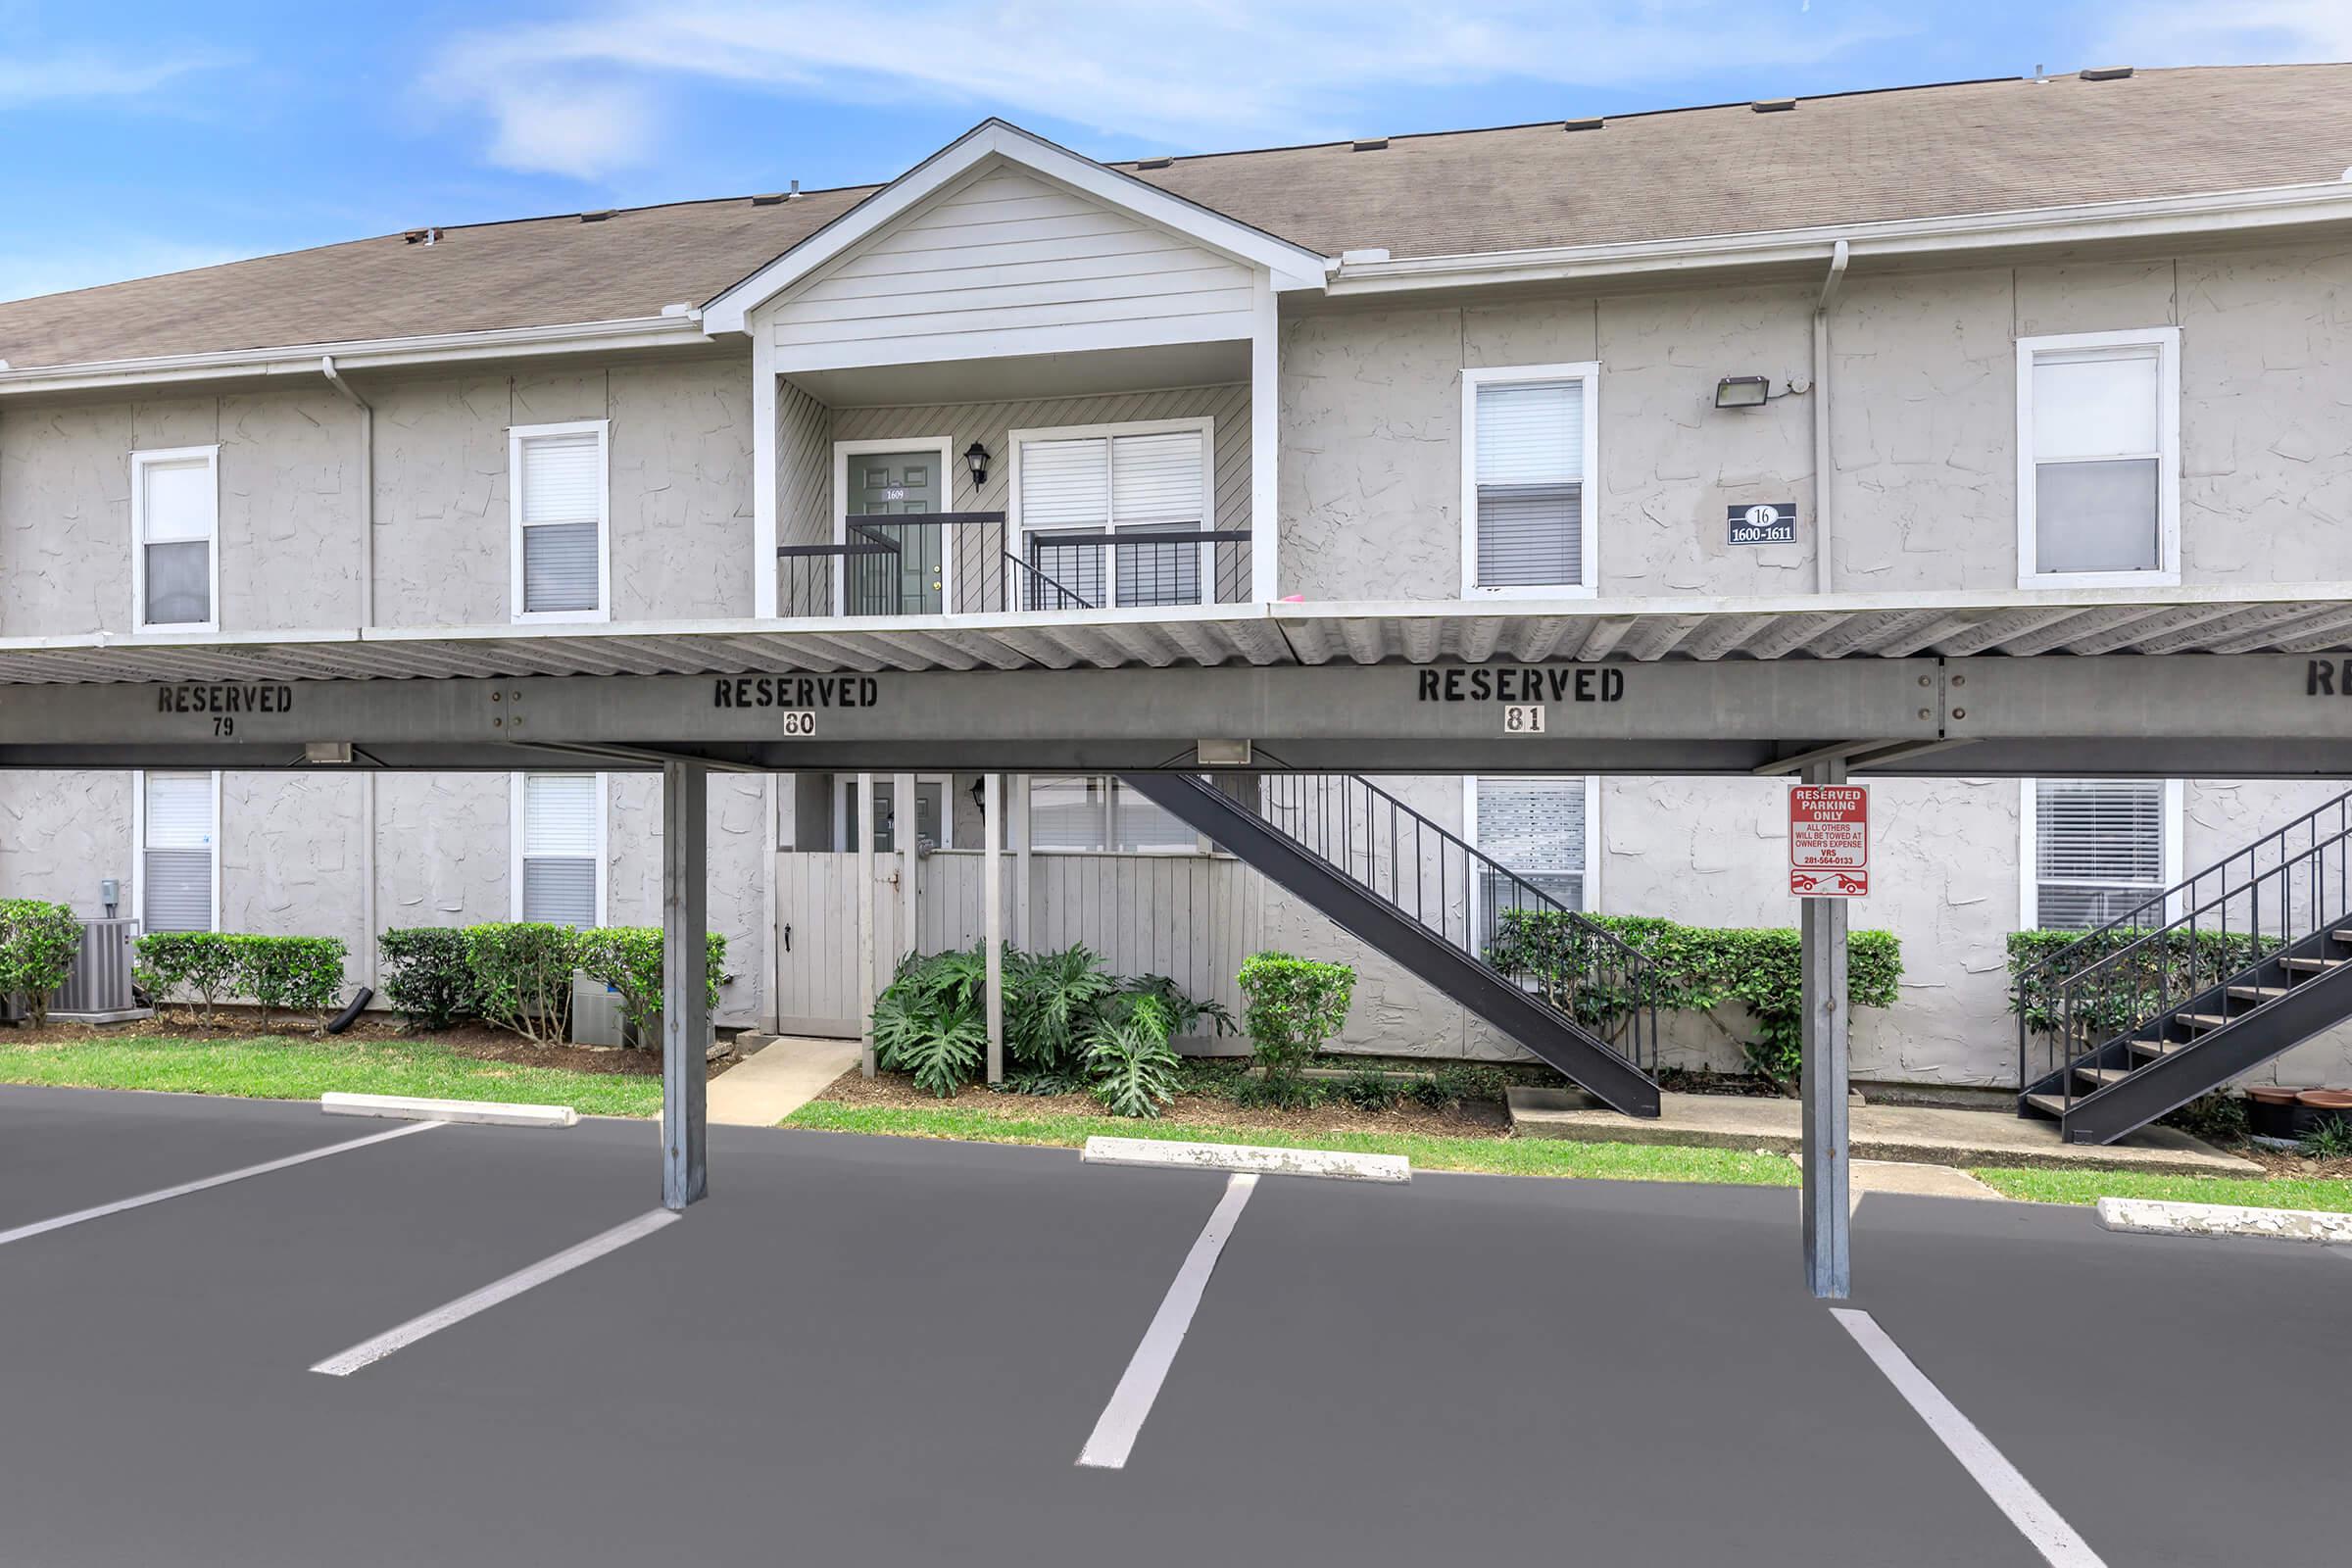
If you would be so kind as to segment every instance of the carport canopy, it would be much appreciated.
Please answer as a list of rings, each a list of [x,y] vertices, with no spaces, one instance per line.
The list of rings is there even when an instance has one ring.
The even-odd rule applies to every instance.
[[[2352,583],[2265,593],[2166,589],[1987,595],[1832,595],[1777,600],[1449,602],[1245,606],[967,616],[0,638],[0,767],[512,769],[567,760],[662,772],[664,954],[663,1201],[680,1209],[705,1194],[703,964],[705,930],[705,794],[709,770],[1195,771],[1220,768],[1454,774],[1469,772],[1799,775],[1823,783],[1875,774],[2347,776],[2352,768]],[[1838,908],[1803,919],[1808,1280],[1823,1297],[1846,1292],[1844,923]],[[1001,911],[991,901],[989,952],[1001,948]]]

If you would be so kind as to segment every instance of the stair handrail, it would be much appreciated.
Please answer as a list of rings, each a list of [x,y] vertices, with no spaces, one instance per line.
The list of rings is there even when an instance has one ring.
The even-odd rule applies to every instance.
[[[1461,852],[1466,864],[1510,883],[1516,907],[1523,907],[1522,899],[1537,904],[1540,912],[1562,916],[1579,937],[1615,960],[1633,979],[1626,1014],[1631,1023],[1632,1050],[1624,1048],[1545,994],[1543,1000],[1593,1041],[1644,1071],[1654,1070],[1657,1051],[1656,999],[1663,993],[1661,964],[1652,956],[1621,939],[1581,910],[1575,910],[1458,835],[1359,774],[1317,774],[1278,769],[1266,772],[1266,778],[1337,778],[1357,789],[1438,837],[1442,866],[1446,845]],[[1258,809],[1260,818],[1329,863],[1332,858]],[[1375,878],[1360,879],[1359,884],[1402,913],[1393,875],[1390,894],[1381,895]],[[1489,966],[1500,969],[1466,931],[1463,952]],[[1338,864],[1343,874],[1358,881],[1344,860]],[[1428,920],[1417,909],[1412,917],[1426,929]]]
[[[2352,790],[2348,790],[2230,854],[2206,867],[2162,890],[2152,894],[2125,913],[2078,935],[2074,941],[2019,972],[2017,989],[2021,989],[2028,978],[2059,963],[2086,944],[2126,926],[2134,925],[2149,908],[2169,908],[2176,895],[2190,894],[2197,883],[2224,870],[2240,858],[2250,858],[2258,850],[2277,840],[2282,845],[2287,835],[2333,808],[2339,812],[2339,824],[2343,823],[2345,807],[2352,802]],[[2025,874],[2034,874],[2029,866]]]
[[[2352,812],[2343,809],[2352,797],[2349,790],[2136,906],[2132,913],[2094,929],[2020,973],[2011,1000],[2019,1030],[2019,1087],[2021,1094],[2038,1077],[2056,1071],[2061,1105],[2072,1108],[2078,1072],[2112,1047],[2204,992],[2220,990],[2226,1016],[2229,988],[2247,983],[2278,956],[2352,915]],[[2156,961],[2156,1006],[2145,1005],[2150,991],[2144,977],[2139,982],[2140,1004],[2122,1019],[2078,1004],[2081,992],[2096,995],[2103,976],[2153,952]],[[2248,876],[2155,926],[2132,925],[2132,918],[2242,858],[2250,859]],[[2040,1006],[2051,1047],[2042,1075],[2028,1073],[2030,993],[2036,982],[2057,999]],[[2044,971],[2092,941],[2130,931],[2130,939],[2051,980]],[[2230,964],[2230,905],[2242,899],[2248,907],[2241,934],[2250,944],[2248,962]],[[2289,854],[2285,838],[2333,808],[2339,809],[2338,830],[2322,839],[2315,828],[2306,847]],[[2266,948],[2261,889],[2274,879],[2281,885],[2273,906],[2279,914],[2278,939]],[[2294,877],[2309,870],[2313,923],[2305,927],[2293,920]],[[2173,936],[2186,930],[2185,985],[2177,990],[2167,949]],[[2200,927],[2205,935],[2220,937],[2222,950],[2212,972],[2203,971]],[[2323,905],[2329,851],[2334,849],[2337,898]],[[2280,851],[2277,864],[2261,867],[2250,858],[2276,841]],[[2089,1033],[2083,1033],[2080,1014],[2089,1011]]]

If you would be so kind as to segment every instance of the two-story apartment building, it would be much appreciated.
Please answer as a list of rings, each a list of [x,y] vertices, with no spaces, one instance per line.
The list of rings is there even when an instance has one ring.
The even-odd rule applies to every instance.
[[[1417,608],[1556,605],[1459,658],[1482,663],[2341,648],[2352,623],[2352,67],[2088,73],[1103,166],[993,121],[886,185],[433,228],[0,307],[0,652],[61,638],[184,644],[347,626],[417,632],[623,623],[647,630],[897,625],[926,660],[968,668],[1007,644],[1053,666],[1254,660],[1267,629],[1188,614],[1293,599],[1374,608],[1411,629]],[[0,891],[98,907],[102,878],[153,928],[303,931],[349,941],[357,983],[382,928],[506,918],[645,923],[659,900],[651,779],[557,755],[515,772],[0,773]],[[1882,782],[1875,892],[1855,917],[1903,939],[1902,1003],[1856,1021],[1856,1077],[1914,1085],[2014,1085],[2004,943],[2017,928],[2093,925],[2342,789],[2332,782],[2232,781],[2227,756],[2183,756],[2176,777],[1977,778],[1955,751],[1948,776]],[[1512,1043],[1115,780],[1039,773],[1012,778],[1015,932],[1038,947],[1075,940],[1222,996],[1243,954],[1269,945],[1347,957],[1362,969],[1348,1049],[1496,1056]],[[1383,788],[1570,906],[1723,925],[1790,924],[1775,779],[1517,774],[1385,777]],[[856,1029],[855,778],[729,774],[711,782],[711,917],[735,953],[722,1021]],[[977,938],[980,778],[919,767],[877,781],[883,955]],[[2270,1069],[2309,1083],[2352,1072],[2324,1042]],[[394,637],[373,644],[388,675],[451,674]],[[657,673],[661,656],[581,642],[567,655]],[[1729,1062],[1728,1036],[1685,1024],[1681,1058]],[[1383,656],[1339,638],[1285,654],[1308,662]]]

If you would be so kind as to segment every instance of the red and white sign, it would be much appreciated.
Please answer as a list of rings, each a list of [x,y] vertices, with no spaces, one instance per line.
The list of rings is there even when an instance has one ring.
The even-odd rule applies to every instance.
[[[1869,894],[1869,791],[1864,785],[1792,785],[1788,798],[1788,854],[1790,894],[1802,898],[1862,898]]]

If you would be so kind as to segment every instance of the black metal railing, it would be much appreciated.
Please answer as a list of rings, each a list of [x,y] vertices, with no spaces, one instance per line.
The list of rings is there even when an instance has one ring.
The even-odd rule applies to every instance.
[[[1655,1073],[1658,1053],[1657,1003],[1665,990],[1655,961],[1526,876],[1516,873],[1366,779],[1350,774],[1272,772],[1260,775],[1258,815],[1272,827],[1429,932],[1509,979],[1570,1019],[1586,1034],[1644,1073]]]
[[[2273,960],[2345,923],[2352,901],[2352,792],[2346,792],[2132,907],[2018,972],[2010,1002],[2017,1018],[2020,1090],[2056,1073],[2052,1090],[2066,1106],[2080,1097],[2077,1068],[2096,1066],[2117,1044],[2209,997],[2219,1016],[2230,1017],[2230,987],[2251,985]]]
[[[778,614],[785,616],[911,615],[1243,603],[1251,593],[1250,531],[1167,526],[1115,530],[1057,530],[1024,535],[1016,554],[1003,512],[847,516],[841,543],[779,546]]]

